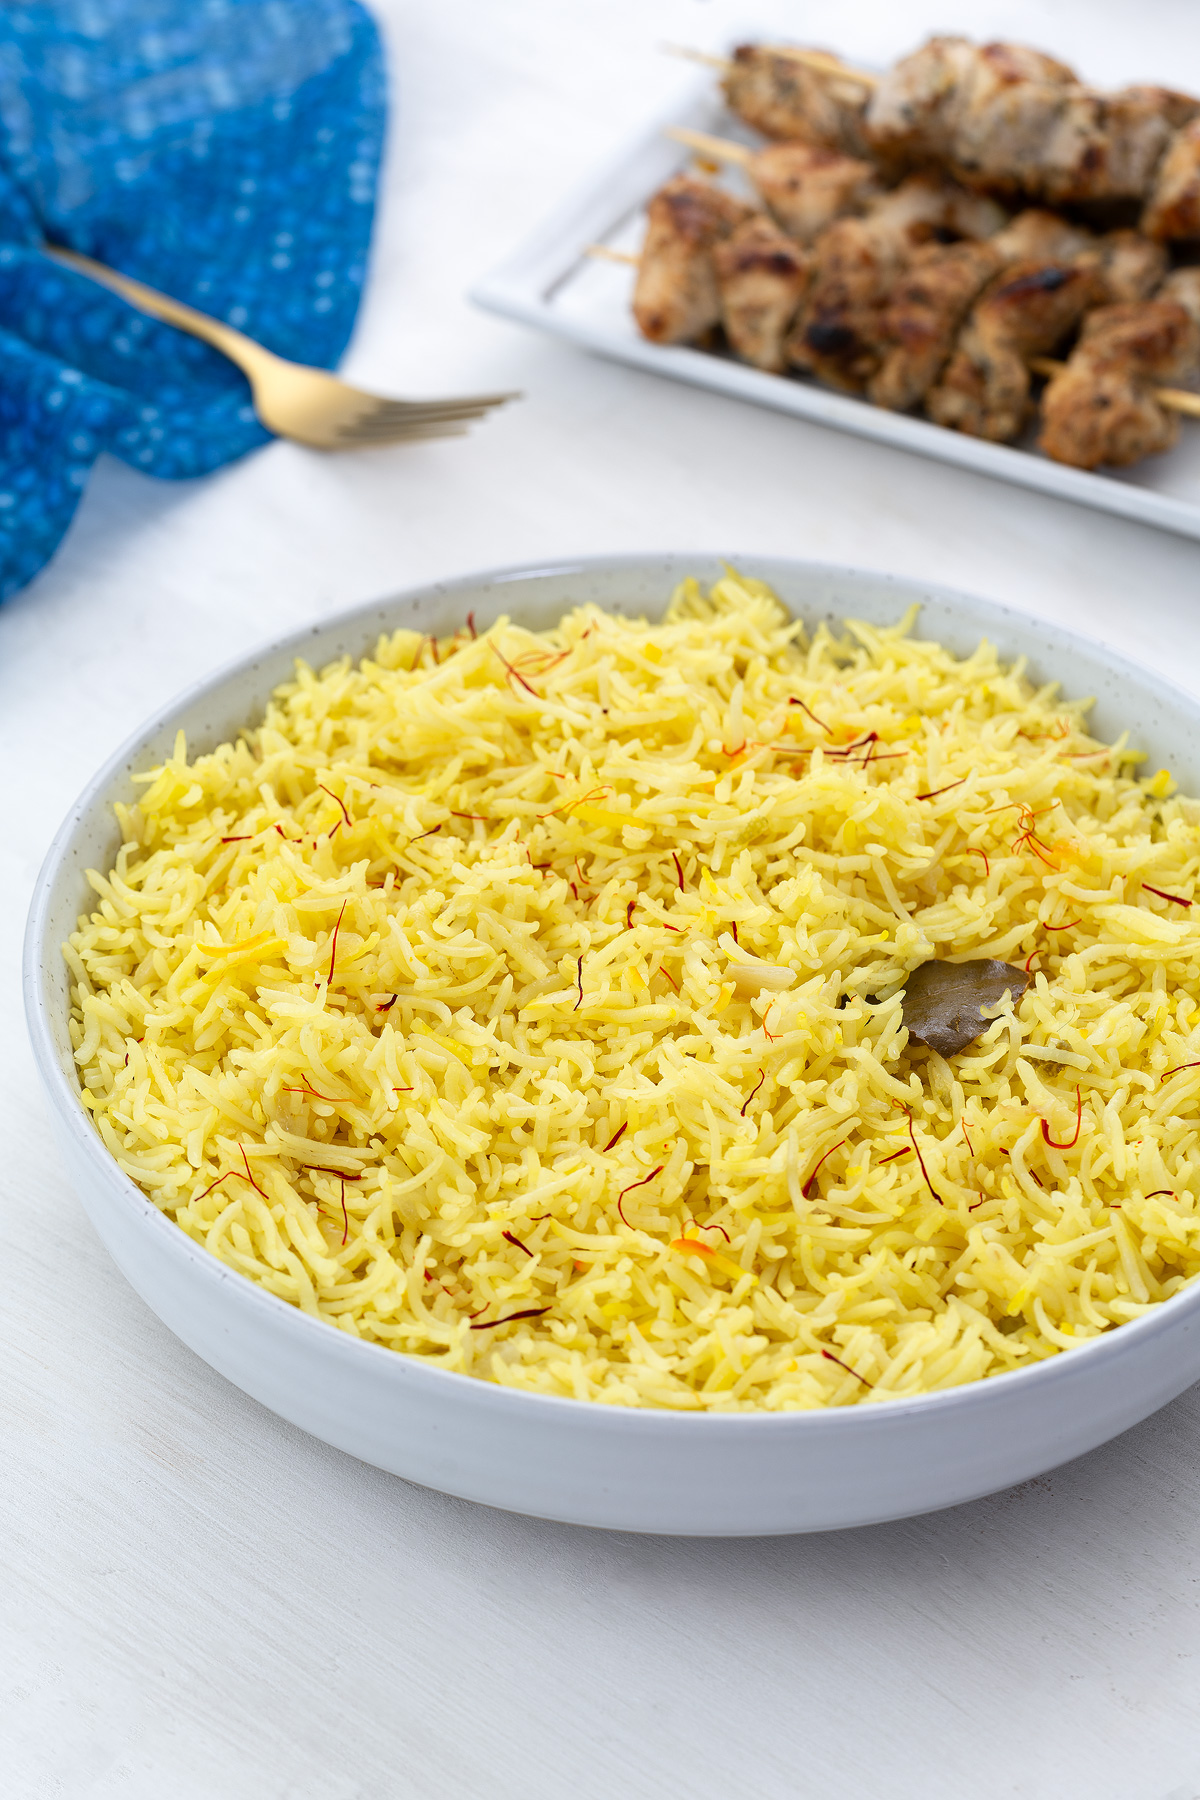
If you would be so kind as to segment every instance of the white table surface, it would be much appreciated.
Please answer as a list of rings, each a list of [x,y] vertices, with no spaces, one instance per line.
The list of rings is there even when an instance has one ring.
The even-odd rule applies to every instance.
[[[30,885],[56,822],[95,765],[165,694],[272,632],[432,576],[565,554],[670,547],[795,554],[933,577],[1087,630],[1200,690],[1200,549],[1192,544],[599,361],[471,312],[463,291],[680,81],[659,40],[715,45],[753,23],[880,62],[936,26],[1026,38],[1065,55],[1098,81],[1151,77],[1200,85],[1195,0],[856,1],[835,11],[762,0],[389,1],[382,5],[399,91],[369,294],[347,368],[364,382],[402,393],[520,386],[528,398],[463,441],[330,459],[278,444],[203,482],[159,485],[112,462],[99,467],[61,554],[31,588],[0,608],[0,746],[6,757],[0,856],[0,1267],[0,1791],[14,1796],[149,1800],[559,1800],[787,1800],[836,1794],[854,1800],[1196,1800],[1200,1788],[1200,1388],[1107,1448],[1022,1488],[940,1515],[846,1534],[735,1542],[613,1537],[504,1515],[407,1485],[307,1439],[228,1386],[165,1331],[106,1260],[66,1183],[31,1063],[19,1008],[17,952]]]

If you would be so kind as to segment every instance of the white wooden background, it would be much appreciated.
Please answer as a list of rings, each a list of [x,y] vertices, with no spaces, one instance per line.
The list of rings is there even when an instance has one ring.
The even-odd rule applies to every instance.
[[[94,766],[164,695],[269,633],[419,580],[485,565],[579,552],[677,547],[801,554],[938,578],[1091,631],[1200,690],[1200,548],[602,362],[470,312],[463,290],[672,90],[681,71],[654,51],[662,38],[714,45],[751,23],[882,61],[934,26],[1024,37],[1066,55],[1099,81],[1147,76],[1200,85],[1196,0],[854,0],[833,9],[763,0],[385,0],[398,100],[370,292],[348,370],[384,390],[432,392],[518,385],[529,397],[467,441],[329,460],[280,444],[206,481],[170,487],[105,464],[55,565],[1,612],[0,1053],[0,1790],[18,1800],[459,1800],[776,1800],[837,1794],[852,1800],[1196,1800],[1200,1786],[1200,1388],[1113,1445],[1044,1479],[947,1514],[841,1535],[734,1543],[608,1536],[501,1515],[406,1485],[304,1438],[226,1385],[165,1332],[108,1264],[68,1189],[31,1065],[19,1011],[17,951],[29,889],[54,825]]]

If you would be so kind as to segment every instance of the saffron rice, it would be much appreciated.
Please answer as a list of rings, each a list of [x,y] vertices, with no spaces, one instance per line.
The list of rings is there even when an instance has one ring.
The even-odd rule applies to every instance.
[[[120,817],[124,845],[66,951],[76,984],[73,1032],[85,1104],[118,1165],[190,1236],[231,1267],[335,1328],[450,1369],[529,1391],[628,1405],[714,1410],[811,1409],[933,1391],[1038,1362],[1140,1316],[1200,1271],[1200,937],[1198,805],[1172,795],[1167,772],[1138,780],[1136,752],[1086,735],[1086,706],[1033,686],[986,643],[965,661],[897,626],[805,634],[761,583],[731,575],[706,596],[687,582],[657,625],[579,608],[544,635],[508,623],[439,643],[398,630],[359,666],[299,667],[258,726],[191,762],[183,741]],[[932,956],[1028,961],[1036,980],[951,1062],[908,1042],[900,1012],[905,973]]]

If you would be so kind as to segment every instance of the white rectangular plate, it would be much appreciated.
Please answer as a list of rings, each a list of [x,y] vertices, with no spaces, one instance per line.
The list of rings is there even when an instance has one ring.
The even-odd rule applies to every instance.
[[[588,256],[591,244],[635,252],[640,244],[643,208],[654,190],[690,162],[689,153],[663,135],[667,124],[684,125],[747,141],[746,133],[725,109],[714,78],[699,84],[636,137],[619,157],[578,190],[523,245],[475,285],[470,298],[484,309],[552,333],[609,357],[1027,487],[1191,537],[1200,538],[1200,423],[1185,423],[1179,444],[1166,455],[1150,458],[1129,472],[1096,474],[1055,464],[1031,448],[991,444],[821,388],[811,381],[766,373],[722,355],[685,347],[652,345],[637,333],[630,309],[634,269]]]

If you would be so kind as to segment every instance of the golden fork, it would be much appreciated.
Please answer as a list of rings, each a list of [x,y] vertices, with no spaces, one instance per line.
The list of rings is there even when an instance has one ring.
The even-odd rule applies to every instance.
[[[317,448],[331,450],[379,446],[397,442],[464,433],[470,422],[506,401],[521,397],[515,393],[469,396],[437,400],[409,401],[386,399],[355,388],[330,372],[282,359],[232,327],[81,254],[57,246],[45,245],[46,254],[120,294],[136,307],[209,343],[240,367],[250,381],[256,414],[271,433]]]

